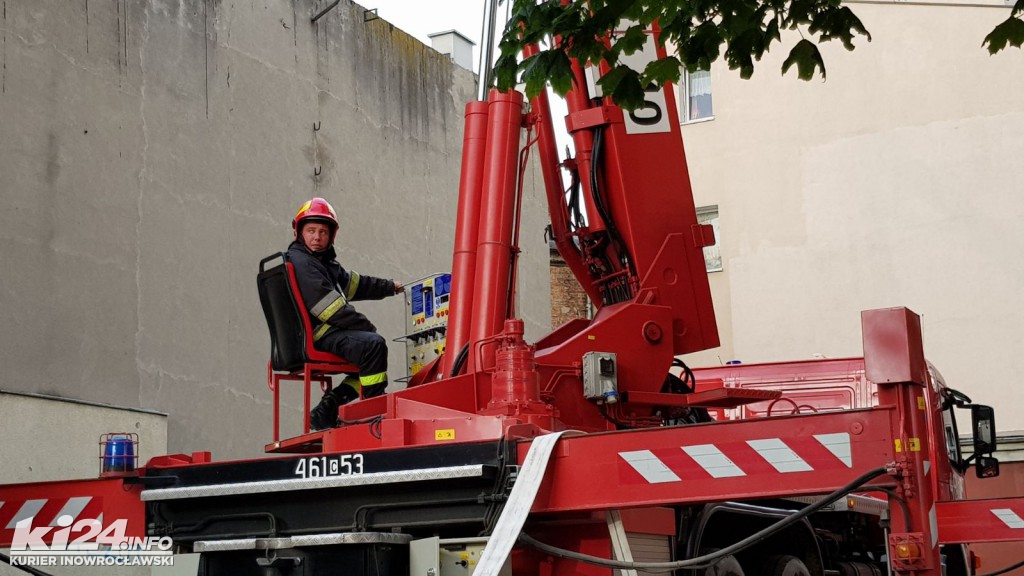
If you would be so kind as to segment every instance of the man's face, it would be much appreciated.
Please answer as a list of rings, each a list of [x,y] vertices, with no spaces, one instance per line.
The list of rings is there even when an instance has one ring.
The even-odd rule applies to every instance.
[[[304,225],[302,229],[302,238],[305,246],[315,253],[324,250],[329,246],[330,238],[330,229],[328,225],[317,222],[312,222]]]

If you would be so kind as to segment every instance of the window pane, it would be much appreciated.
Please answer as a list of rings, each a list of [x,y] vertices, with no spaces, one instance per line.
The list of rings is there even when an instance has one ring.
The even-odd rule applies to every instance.
[[[698,70],[698,71],[686,74],[688,102],[687,107],[686,121],[691,121],[705,118],[709,118],[713,116],[712,100],[711,77],[710,72],[705,70]]]

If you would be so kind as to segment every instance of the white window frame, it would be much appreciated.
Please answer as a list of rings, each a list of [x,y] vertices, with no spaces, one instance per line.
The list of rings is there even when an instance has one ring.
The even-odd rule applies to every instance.
[[[707,246],[703,248],[705,262],[706,272],[711,273],[724,271],[723,261],[720,248],[719,217],[719,209],[718,205],[709,205],[705,206],[697,207],[696,211],[698,224],[707,224],[712,226],[714,233],[715,243],[711,246]]]
[[[680,122],[682,124],[693,124],[715,120],[714,114],[709,116],[695,119],[689,118],[690,110],[689,102],[690,78],[690,72],[683,68],[678,86],[679,100],[677,104]],[[711,97],[713,102],[714,95],[712,86],[712,90]],[[709,82],[711,81],[709,72]]]

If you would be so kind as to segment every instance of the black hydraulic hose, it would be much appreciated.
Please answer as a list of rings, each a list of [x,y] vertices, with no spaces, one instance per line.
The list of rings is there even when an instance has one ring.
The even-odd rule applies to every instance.
[[[383,417],[379,415],[353,420],[347,420],[339,418],[338,421],[342,424],[347,426],[363,424],[371,424]]]
[[[1013,570],[1017,568],[1024,567],[1024,560],[1021,561],[1009,566],[1003,568],[999,570],[979,575],[977,576],[997,576],[1008,572]]]
[[[217,523],[237,520],[260,519],[267,519],[269,527],[269,532],[251,533],[255,535],[269,534],[269,537],[276,537],[277,533],[277,519],[273,514],[266,512],[256,512],[254,513],[244,513],[217,515],[210,516],[198,522],[192,524],[176,526],[172,525],[166,529],[161,531],[163,535],[174,536],[196,532],[212,524]]]
[[[608,230],[615,239],[618,236],[616,228],[604,204],[600,193],[598,168],[603,147],[603,129],[599,128],[595,130],[592,153],[590,176],[592,197],[596,207]]]
[[[459,351],[453,363],[450,373],[450,377],[454,377],[458,375],[462,368],[468,357],[469,345],[467,341]]]
[[[905,526],[910,526],[911,520],[910,512],[906,500],[895,493],[895,491],[888,488],[880,487],[874,487],[871,489],[883,492],[887,494],[898,503],[902,510]]]
[[[357,531],[365,531],[369,525],[369,515],[379,510],[388,510],[417,508],[435,506],[481,503],[481,498],[477,497],[449,499],[436,499],[407,502],[398,502],[379,504],[366,504],[359,507],[353,512],[353,523]]]
[[[13,568],[18,569],[34,576],[54,576],[50,573],[41,571],[29,566],[13,565],[10,557],[0,551],[0,560],[8,564]]]
[[[524,533],[518,537],[521,542],[551,555],[611,569],[633,569],[654,572],[668,572],[685,568],[701,568],[713,566],[721,559],[754,545],[832,503],[837,499],[855,491],[866,483],[887,472],[886,467],[879,467],[863,474],[846,485],[836,490],[814,503],[738,542],[709,554],[675,562],[632,562],[618,561],[580,553],[555,547],[539,541]]]
[[[635,275],[632,261],[608,209],[601,195],[598,168],[600,164],[603,148],[604,132],[603,128],[596,128],[594,136],[590,171],[591,191],[595,206],[604,222],[611,240],[620,250],[620,264],[624,264],[631,274]],[[622,285],[622,292],[617,295],[613,302],[618,301],[623,301],[631,297],[627,288]]]

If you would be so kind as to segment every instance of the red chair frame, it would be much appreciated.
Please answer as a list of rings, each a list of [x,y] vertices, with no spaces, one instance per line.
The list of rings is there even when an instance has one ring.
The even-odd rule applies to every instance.
[[[280,441],[280,385],[282,381],[303,381],[303,434],[310,434],[311,382],[318,382],[324,394],[333,388],[332,376],[340,374],[358,374],[358,366],[334,354],[314,349],[313,332],[306,306],[300,292],[293,265],[285,258],[285,263],[290,291],[300,311],[300,317],[305,343],[305,361],[301,369],[290,372],[274,372],[270,359],[267,366],[268,378],[268,386],[274,394],[274,442]]]

